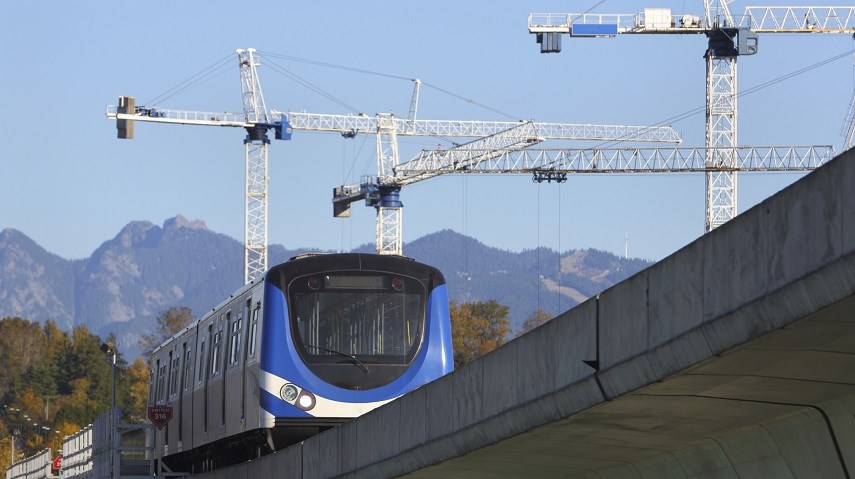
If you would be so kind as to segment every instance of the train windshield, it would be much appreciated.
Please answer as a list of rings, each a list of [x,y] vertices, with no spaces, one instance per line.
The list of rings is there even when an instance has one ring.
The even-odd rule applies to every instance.
[[[298,277],[289,286],[293,335],[299,351],[307,365],[320,377],[333,384],[350,388],[365,388],[376,387],[392,381],[405,370],[394,366],[406,366],[412,361],[421,344],[425,314],[425,288],[417,279],[390,274],[359,271],[355,272],[339,272]]]

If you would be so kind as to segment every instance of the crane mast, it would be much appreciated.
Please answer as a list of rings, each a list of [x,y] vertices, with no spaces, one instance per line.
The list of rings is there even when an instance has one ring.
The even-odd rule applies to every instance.
[[[257,72],[258,63],[254,49],[237,49],[239,63],[243,105],[246,122],[253,125],[245,127],[247,135],[244,141],[245,149],[245,195],[244,262],[245,266],[244,279],[245,284],[259,277],[267,270],[268,220],[268,147],[270,142],[267,132],[270,122]]]
[[[706,117],[705,146],[708,150],[707,166],[725,169],[706,172],[706,210],[705,231],[711,231],[737,215],[737,172],[731,169],[735,166],[735,154],[733,148],[737,146],[737,64],[736,59],[739,51],[733,47],[733,20],[728,6],[729,0],[704,1],[706,24],[712,28],[707,34],[708,40],[708,49],[705,55],[706,67]],[[744,52],[752,55],[756,51]]]
[[[403,205],[399,199],[400,188],[394,187],[378,189],[378,201],[376,207],[376,249],[378,254],[402,254],[402,225]],[[377,122],[377,175],[384,181],[392,177],[399,162],[396,124],[395,117],[389,114],[378,114],[376,118]]]
[[[706,65],[706,106],[705,127],[706,171],[705,230],[709,231],[732,219],[737,211],[737,120],[737,56],[757,54],[759,33],[855,33],[855,7],[748,7],[744,15],[737,20],[732,16],[729,5],[733,0],[704,0],[704,19],[691,15],[673,16],[669,9],[654,8],[646,9],[643,14],[529,14],[529,32],[536,35],[543,53],[556,53],[561,51],[561,34],[567,34],[573,37],[612,37],[618,34],[703,34],[707,36],[708,46],[704,56]]]

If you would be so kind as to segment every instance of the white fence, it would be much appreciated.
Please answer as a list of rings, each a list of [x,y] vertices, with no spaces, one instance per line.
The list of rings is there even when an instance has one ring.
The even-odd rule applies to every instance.
[[[147,431],[153,427],[147,424],[120,424],[121,410],[116,408],[101,415],[91,424],[80,431],[64,439],[62,450],[62,466],[59,476],[53,476],[51,469],[53,457],[49,449],[13,464],[6,472],[5,479],[42,479],[49,478],[72,479],[101,479],[143,477],[150,477],[154,475],[154,468],[152,464],[153,450],[151,442],[154,436]],[[111,433],[111,429],[114,424],[117,433],[114,437]]]
[[[50,447],[37,454],[29,457],[13,464],[6,472],[5,479],[37,479],[52,478],[51,467],[53,458]]]
[[[110,474],[110,436],[111,417],[109,412],[97,417],[95,422],[77,433],[66,438],[63,443],[63,461],[61,475],[62,479],[106,479],[112,477],[118,477]],[[121,416],[120,409],[116,408],[112,410],[115,419]]]

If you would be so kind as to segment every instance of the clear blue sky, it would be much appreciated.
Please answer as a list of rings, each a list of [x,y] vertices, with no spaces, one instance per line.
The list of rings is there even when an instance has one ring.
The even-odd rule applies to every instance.
[[[542,55],[525,25],[530,12],[580,12],[597,3],[547,0],[523,2],[461,1],[389,2],[107,2],[7,2],[0,17],[0,43],[4,48],[4,66],[0,71],[0,228],[17,228],[50,251],[68,259],[86,257],[133,219],[158,223],[177,214],[205,221],[210,229],[243,240],[243,134],[242,130],[137,123],[135,140],[116,140],[115,124],[105,119],[104,109],[121,95],[133,95],[143,104],[225,57],[235,57],[231,70],[160,104],[164,107],[211,111],[241,111],[236,48],[247,48],[419,79],[518,118],[552,122],[646,125],[658,122],[704,105],[704,37],[624,35],[613,39],[565,39],[562,54]],[[704,222],[704,175],[573,176],[561,186],[533,183],[528,175],[443,176],[404,189],[404,242],[447,227],[496,247],[518,251],[543,246],[563,250],[591,247],[624,254],[624,234],[629,234],[629,256],[660,259],[702,234]],[[292,247],[311,246],[345,250],[374,240],[374,210],[355,203],[351,220],[332,218],[331,188],[375,172],[374,139],[363,135],[346,141],[337,134],[296,132],[291,142],[273,142],[270,149],[270,242]],[[745,145],[841,145],[840,129],[853,89],[853,59],[848,57],[739,99],[739,143]],[[759,55],[739,59],[739,86],[743,90],[852,49],[854,40],[848,35],[766,35],[761,35]],[[278,60],[278,64],[362,112],[408,112],[412,82]],[[263,66],[259,70],[268,108],[344,114],[346,109]],[[419,118],[505,120],[504,116],[429,88],[423,88]],[[793,174],[744,175],[739,180],[739,210],[743,211],[801,177]],[[672,125],[683,134],[685,146],[703,146],[704,117],[700,114]],[[605,1],[593,11],[604,13],[636,13],[645,6],[635,1]],[[702,15],[703,1],[659,1],[650,6]],[[437,140],[401,138],[401,156],[404,161]],[[738,0],[731,7],[738,14],[746,4]]]

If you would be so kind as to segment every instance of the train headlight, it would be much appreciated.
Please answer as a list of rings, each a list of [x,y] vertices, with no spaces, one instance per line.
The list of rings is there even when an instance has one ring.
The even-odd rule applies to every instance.
[[[294,385],[289,383],[284,385],[280,390],[280,397],[284,400],[288,402],[293,404],[297,398],[298,394],[298,388]]]
[[[316,403],[316,399],[314,395],[310,392],[303,390],[299,395],[295,404],[300,408],[306,411],[310,410],[314,407]]]

